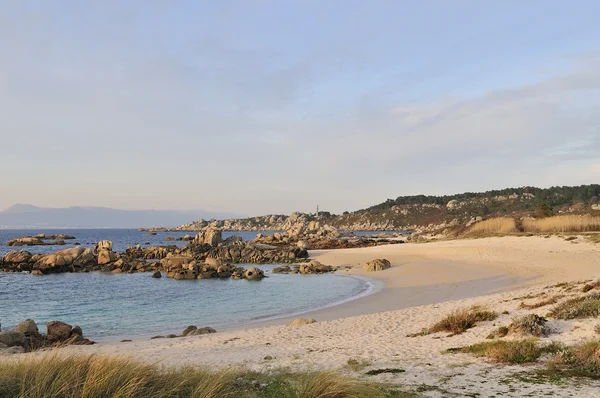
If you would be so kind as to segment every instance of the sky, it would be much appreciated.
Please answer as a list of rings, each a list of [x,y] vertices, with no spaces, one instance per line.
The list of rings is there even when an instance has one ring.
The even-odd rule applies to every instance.
[[[523,1],[279,0],[203,1],[129,0],[48,1],[0,0],[0,210],[18,202],[50,207],[101,206],[129,209],[200,209],[254,215],[321,209],[338,213],[364,208],[404,194],[445,194],[524,186],[576,185],[600,182],[600,43],[600,1]]]

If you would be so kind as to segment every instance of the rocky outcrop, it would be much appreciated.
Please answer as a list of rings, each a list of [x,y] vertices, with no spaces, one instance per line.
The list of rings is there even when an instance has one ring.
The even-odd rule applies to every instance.
[[[369,262],[368,262],[364,265],[364,269],[368,272],[370,272],[381,271],[391,267],[391,262],[386,259],[376,259]]]
[[[223,242],[221,229],[210,228],[209,229],[199,232],[193,240],[193,243],[197,245],[203,245],[205,244],[213,247],[218,245]]]
[[[47,334],[45,335],[40,333],[37,325],[33,320],[28,319],[16,326],[13,330],[0,332],[0,355],[31,351],[46,347],[51,347],[66,345],[87,345],[94,344],[94,342],[83,337],[82,329],[78,326],[74,327],[61,321],[53,321],[47,323]]]
[[[6,246],[29,246],[52,245],[65,245],[65,240],[69,240],[76,239],[74,236],[70,236],[65,234],[51,235],[40,234],[36,236],[30,236],[18,238],[13,239],[6,242]]]
[[[334,272],[336,268],[323,264],[315,260],[313,260],[306,264],[300,264],[298,267],[298,272],[301,274],[321,274],[325,273]]]

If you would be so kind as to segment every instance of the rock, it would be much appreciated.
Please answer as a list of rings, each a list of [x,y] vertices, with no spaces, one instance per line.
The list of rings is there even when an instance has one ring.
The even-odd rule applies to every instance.
[[[244,275],[245,279],[250,280],[258,280],[263,279],[264,275],[263,271],[257,268],[251,267],[244,272]]]
[[[204,327],[202,328],[198,328],[192,331],[187,335],[189,336],[200,335],[216,333],[216,330],[212,328],[208,327]]]
[[[31,274],[34,275],[44,275],[42,271],[38,269],[35,269],[31,271]]]
[[[39,335],[39,330],[37,324],[32,319],[28,319],[22,322],[13,329],[13,331],[19,332],[24,334],[28,334]]]
[[[190,325],[183,331],[182,335],[185,336],[189,335],[191,333],[195,332],[198,328],[196,326]]]
[[[98,255],[101,250],[105,250],[112,251],[113,246],[112,241],[106,240],[101,240],[95,247],[93,253],[94,255]]]
[[[157,272],[153,273],[152,278],[160,278],[162,277],[162,273],[159,271],[155,271]]]
[[[297,318],[287,324],[287,326],[300,326],[310,324],[318,322],[317,321],[311,318]]]
[[[166,236],[164,240],[167,241],[175,241],[175,238],[168,236],[167,238]]]
[[[272,271],[274,273],[288,273],[292,271],[290,266],[288,265],[284,265],[286,266],[277,267],[273,268]]]
[[[391,265],[389,261],[385,259],[375,259],[365,264],[364,269],[369,272],[381,271],[391,267]]]
[[[12,330],[10,331],[6,331],[0,332],[0,343],[1,343],[8,347],[12,347],[17,346],[22,347],[27,350],[28,344],[25,334],[18,331]]]
[[[213,267],[217,268],[222,265],[220,260],[216,259],[212,257],[207,257],[205,260],[205,264]]]
[[[117,254],[107,249],[100,249],[98,253],[98,265],[105,265],[117,260]]]
[[[76,325],[71,331],[71,336],[74,335],[84,336],[83,335],[82,328],[78,325]]]
[[[24,250],[20,250],[18,251],[12,251],[7,253],[4,257],[4,262],[7,263],[17,264],[22,263],[27,263],[32,258],[32,254],[29,252]]]
[[[304,250],[309,250],[310,247],[309,246],[307,242],[302,240],[299,240],[296,244],[297,247]]]
[[[52,343],[55,342],[59,342],[67,340],[71,335],[73,327],[70,325],[60,321],[52,321],[47,323],[47,337],[48,341]]]
[[[319,274],[331,272],[335,271],[335,268],[327,265],[325,265],[316,260],[312,260],[309,264],[301,264],[299,267],[299,272],[302,274]]]

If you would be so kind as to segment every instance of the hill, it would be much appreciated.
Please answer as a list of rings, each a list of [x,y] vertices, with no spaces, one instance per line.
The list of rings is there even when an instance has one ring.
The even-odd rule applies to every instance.
[[[199,230],[209,225],[228,230],[250,231],[271,230],[286,230],[298,222],[318,221],[341,229],[354,231],[401,230],[433,231],[472,223],[481,218],[489,218],[497,216],[527,217],[546,216],[553,214],[576,213],[600,213],[599,199],[600,195],[600,184],[543,188],[530,187],[509,188],[476,193],[470,192],[452,195],[435,196],[419,195],[398,197],[367,208],[339,215],[323,212],[318,216],[309,214],[294,213],[288,217],[284,215],[269,215],[250,218],[191,222],[177,227],[178,230]]]
[[[173,227],[189,220],[205,217],[212,218],[224,218],[236,216],[230,213],[220,213],[201,211],[153,210],[126,210],[101,207],[45,208],[26,204],[17,204],[0,213],[0,228],[11,228],[15,229],[26,228],[129,228],[148,227],[154,225],[162,225]]]

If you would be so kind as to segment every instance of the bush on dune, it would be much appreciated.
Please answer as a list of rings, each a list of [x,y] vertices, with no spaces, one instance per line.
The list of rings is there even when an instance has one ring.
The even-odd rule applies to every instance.
[[[445,331],[454,334],[459,334],[475,326],[477,322],[484,321],[490,321],[495,319],[499,316],[496,312],[490,311],[480,306],[474,306],[467,309],[459,309],[452,312],[429,328],[429,332],[433,333]]]

